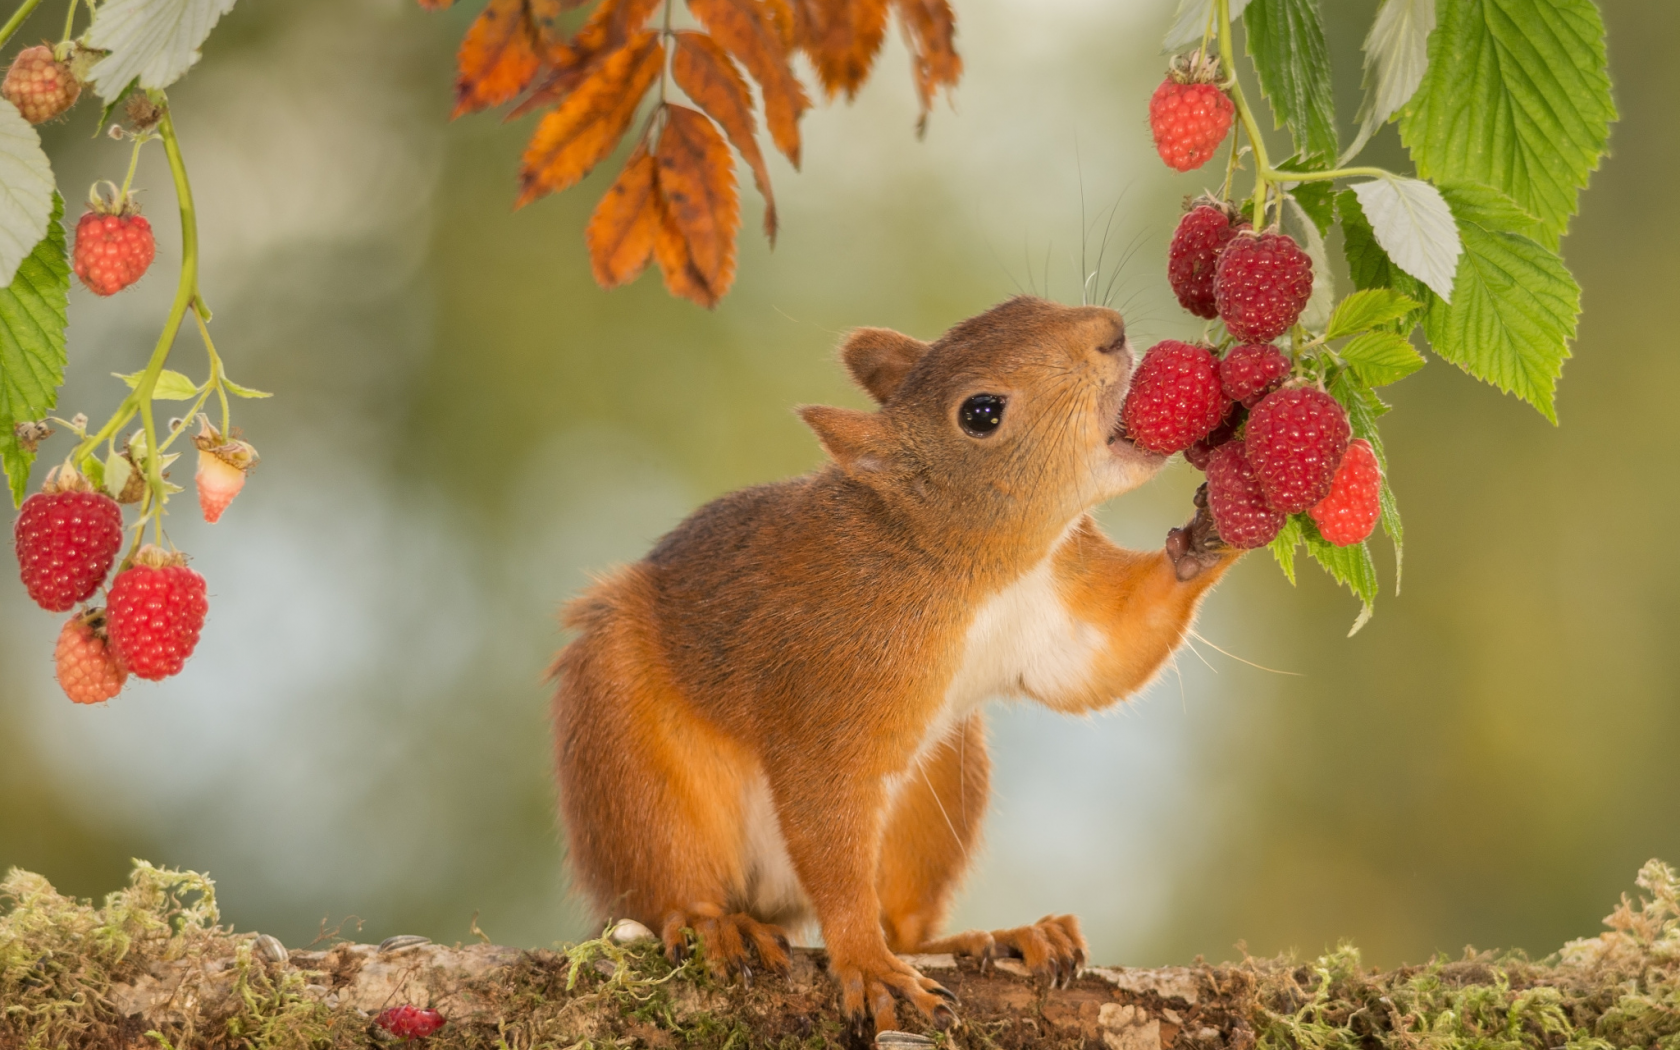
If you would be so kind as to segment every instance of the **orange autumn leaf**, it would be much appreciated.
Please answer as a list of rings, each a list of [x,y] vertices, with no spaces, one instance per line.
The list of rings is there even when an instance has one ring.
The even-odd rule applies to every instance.
[[[811,102],[789,64],[789,40],[784,28],[777,26],[777,4],[753,0],[689,0],[689,7],[717,42],[740,62],[759,84],[763,97],[766,124],[776,146],[797,169],[800,161],[799,119]]]
[[[492,0],[468,29],[457,54],[456,102],[452,117],[498,105],[513,98],[527,86],[539,69],[540,62],[536,49],[535,35],[527,18],[524,0]]]
[[[942,87],[949,89],[955,86],[962,72],[962,62],[954,47],[955,17],[948,0],[894,0],[912,56],[914,80],[922,113],[917,130],[923,131],[937,91]]]
[[[633,33],[641,29],[664,0],[603,0],[571,41],[555,43],[546,38],[544,60],[550,68],[528,97],[512,110],[510,119],[559,102],[599,68],[607,57],[624,46]],[[529,0],[534,3],[553,3],[557,0]],[[552,27],[552,19],[539,24]],[[558,2],[581,6],[568,0]]]
[[[849,101],[869,75],[874,59],[884,39],[887,21],[887,0],[793,0],[795,27],[801,46],[811,60],[830,100],[843,90]]]
[[[657,183],[657,163],[644,145],[638,145],[622,172],[596,206],[584,234],[594,276],[600,287],[610,289],[632,281],[644,270],[652,255],[655,241],[666,218]]]
[[[714,306],[731,285],[735,271],[735,239],[740,221],[733,162],[726,142],[705,115],[682,106],[666,105],[666,122],[654,152],[658,165],[658,184],[667,217],[655,242],[655,257],[659,261],[668,289],[709,308]]]
[[[677,85],[719,125],[753,172],[755,183],[765,202],[764,228],[767,238],[774,244],[777,228],[777,216],[767,168],[757,142],[752,96],[749,87],[726,52],[706,34],[687,31],[675,32],[676,46],[672,62],[672,72]]]
[[[562,191],[580,180],[617,145],[634,116],[641,100],[664,66],[664,49],[655,33],[644,30],[604,60],[597,71],[585,79],[540,122],[524,154],[520,174],[522,190],[517,203],[521,206],[547,193]]]

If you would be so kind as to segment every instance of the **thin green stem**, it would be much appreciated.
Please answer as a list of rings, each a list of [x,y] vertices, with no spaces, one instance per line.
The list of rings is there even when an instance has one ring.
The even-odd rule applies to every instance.
[[[195,302],[194,317],[207,351],[211,372],[208,382],[215,390],[220,401],[222,424],[220,431],[225,440],[229,434],[231,422],[231,414],[224,380],[225,376],[224,366],[215,347],[207,326],[207,320],[203,313],[198,310]]]
[[[1256,183],[1253,205],[1253,222],[1257,229],[1263,225],[1267,172],[1272,170],[1259,127],[1241,89],[1232,44],[1232,36],[1229,12],[1229,0],[1216,0],[1220,27],[1219,42],[1221,59],[1230,83],[1230,93],[1243,128],[1254,151],[1256,166]]]
[[[42,0],[23,0],[19,7],[0,29],[0,46],[2,46],[13,36],[23,23],[39,4]]]
[[[1361,177],[1390,178],[1394,174],[1382,168],[1370,167],[1348,167],[1316,172],[1299,172],[1283,170],[1267,169],[1264,174],[1268,181],[1281,182],[1295,182],[1324,181],[1342,178]]]
[[[65,26],[62,38],[62,41],[69,41],[73,31],[75,16],[81,0],[70,0],[68,8]]]
[[[118,194],[116,204],[120,207],[127,198],[136,171],[141,148],[148,139],[145,137],[136,137],[131,153],[131,158],[126,172],[124,181]]]

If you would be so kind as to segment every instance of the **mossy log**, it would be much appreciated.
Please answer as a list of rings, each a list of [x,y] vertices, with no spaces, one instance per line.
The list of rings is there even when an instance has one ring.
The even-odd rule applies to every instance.
[[[390,1046],[400,1042],[379,1023],[383,1012],[404,1005],[436,1010],[446,1023],[417,1045],[439,1048],[636,1047],[731,1050],[870,1046],[871,1040],[844,1023],[821,950],[799,950],[787,977],[761,977],[750,986],[713,980],[698,959],[673,968],[652,941],[605,937],[555,950],[523,950],[484,944],[442,946],[415,936],[287,951],[275,938],[221,928],[209,879],[140,864],[129,888],[111,895],[102,908],[58,895],[41,877],[13,871],[0,888],[0,1047],[307,1048]],[[912,961],[961,997],[960,1024],[945,1033],[918,1028],[874,1041],[885,1050],[934,1045],[979,1050],[1044,1047],[1096,1050],[1258,1050],[1262,1048],[1648,1048],[1680,1050],[1680,878],[1655,861],[1639,877],[1650,897],[1622,904],[1607,920],[1610,930],[1539,962],[1489,952],[1379,973],[1365,968],[1349,947],[1302,966],[1286,959],[1151,969],[1088,967],[1064,987],[1051,987],[1008,958],[983,970],[971,960],[922,955]]]

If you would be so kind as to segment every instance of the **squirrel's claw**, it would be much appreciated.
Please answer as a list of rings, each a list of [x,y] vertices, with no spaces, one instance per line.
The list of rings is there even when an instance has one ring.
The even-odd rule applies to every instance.
[[[1165,544],[1166,553],[1180,582],[1189,582],[1201,574],[1203,570],[1215,565],[1230,555],[1232,549],[1219,536],[1208,505],[1205,481],[1196,491],[1194,499],[1196,513],[1190,522],[1169,532]]]

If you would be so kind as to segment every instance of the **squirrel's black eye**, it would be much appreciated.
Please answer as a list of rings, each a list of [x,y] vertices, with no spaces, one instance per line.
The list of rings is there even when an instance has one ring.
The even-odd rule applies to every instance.
[[[965,432],[974,437],[987,437],[996,431],[1002,420],[1005,403],[1005,397],[991,394],[979,394],[967,398],[960,407],[959,414],[960,425]]]

